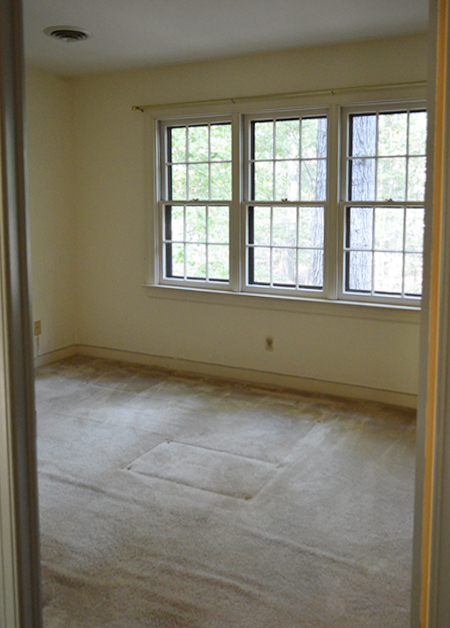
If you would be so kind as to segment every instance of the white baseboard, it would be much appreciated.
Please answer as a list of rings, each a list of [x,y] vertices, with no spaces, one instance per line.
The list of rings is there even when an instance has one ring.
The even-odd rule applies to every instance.
[[[354,385],[256,370],[194,361],[100,347],[84,345],[77,345],[60,351],[67,352],[64,356],[49,359],[46,363],[51,362],[66,356],[76,354],[141,364],[174,370],[206,375],[235,380],[287,388],[303,392],[317,393],[334,396],[372,401],[410,408],[417,408],[417,395],[413,394]]]
[[[63,359],[79,353],[78,345],[72,345],[67,347],[66,347],[46,353],[41,355],[35,356],[34,361],[36,367],[43,366]]]

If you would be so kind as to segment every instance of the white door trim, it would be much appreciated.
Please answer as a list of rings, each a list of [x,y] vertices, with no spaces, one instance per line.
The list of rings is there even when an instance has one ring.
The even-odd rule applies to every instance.
[[[22,13],[20,0],[0,0],[0,281],[0,522],[0,628],[42,628],[41,615],[36,464],[35,413],[30,303],[29,299],[28,234],[26,206],[24,133]]]

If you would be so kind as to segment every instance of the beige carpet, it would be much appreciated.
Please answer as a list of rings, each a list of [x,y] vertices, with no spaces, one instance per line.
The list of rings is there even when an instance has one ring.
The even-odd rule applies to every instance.
[[[414,483],[414,414],[375,404],[347,402],[191,377],[108,361],[75,357],[37,371],[39,481],[45,628],[408,628]]]

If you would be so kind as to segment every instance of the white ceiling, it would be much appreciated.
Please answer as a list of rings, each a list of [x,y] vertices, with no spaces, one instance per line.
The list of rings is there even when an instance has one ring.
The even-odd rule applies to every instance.
[[[26,59],[32,63],[67,75],[157,64],[236,55],[285,48],[403,34],[426,30],[428,18],[428,0],[23,0]],[[43,34],[43,28],[57,25],[82,27],[92,33],[92,38],[83,42],[67,43],[53,40]]]

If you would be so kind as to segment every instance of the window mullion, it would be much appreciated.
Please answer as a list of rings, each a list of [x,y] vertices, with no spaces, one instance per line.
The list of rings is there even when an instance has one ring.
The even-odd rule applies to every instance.
[[[274,201],[281,200],[276,198],[276,142],[276,125],[274,119],[273,123],[273,151],[272,160],[273,158],[272,165],[272,198]]]
[[[373,227],[372,230],[372,248],[371,287],[371,296],[375,296],[375,241],[376,219],[376,204],[372,205],[372,223]],[[374,199],[376,203],[378,196],[378,176],[379,154],[379,110],[376,113],[376,128],[375,135],[376,139],[375,150],[375,182]]]
[[[147,192],[149,201],[156,210],[149,213],[147,228],[148,238],[148,260],[146,281],[151,284],[157,283],[162,268],[161,261],[161,252],[162,248],[161,241],[162,231],[160,231],[161,195],[161,179],[163,182],[165,178],[164,169],[164,161],[161,154],[161,146],[164,142],[164,131],[161,137],[161,129],[159,124],[152,116],[148,116],[148,123],[146,129],[147,145],[147,155],[149,163],[147,186]]]
[[[378,199],[378,177],[379,155],[379,113],[377,110],[376,117],[376,128],[375,135],[376,139],[375,150],[375,174],[374,183],[375,187],[374,194],[374,201],[376,202]]]
[[[271,205],[270,210],[270,255],[269,259],[270,269],[270,287],[273,288],[273,209],[274,211],[273,205]]]
[[[207,203],[205,207],[205,248],[206,266],[205,271],[206,281],[209,282],[209,203]]]
[[[376,220],[376,205],[372,205],[372,226],[373,224],[372,233],[372,249],[371,253],[372,257],[371,278],[371,295],[374,296],[375,292],[375,242]]]
[[[409,153],[410,145],[410,124],[411,112],[410,109],[407,113],[407,121],[406,154],[406,165],[405,188],[405,204],[408,200],[409,177],[410,163],[410,157]]]
[[[187,278],[187,247],[186,240],[187,242],[186,233],[186,206],[184,203],[183,208],[183,249],[184,257],[183,261],[184,265],[184,280],[188,279]]]
[[[231,122],[232,126],[232,200],[230,206],[230,241],[229,245],[230,259],[230,288],[234,291],[240,291],[244,285],[245,259],[246,210],[242,202],[242,179],[244,175],[243,170],[242,150],[243,140],[242,122],[240,114],[236,112],[232,114]]]
[[[190,195],[189,193],[190,189],[189,174],[189,126],[186,126],[186,180],[186,199],[188,200],[190,199]]]
[[[299,286],[299,240],[300,218],[300,208],[297,204],[296,211],[296,223],[295,246],[295,262],[296,266],[295,273],[295,289],[297,290]]]
[[[407,208],[406,203],[403,206],[403,230],[402,253],[402,293],[401,291],[402,297],[405,297],[405,274],[406,252],[406,216]]]
[[[336,105],[330,106],[327,128],[328,137],[327,148],[327,197],[324,207],[324,283],[323,288],[325,297],[331,299],[338,299],[338,288],[343,276],[342,270],[343,252],[343,231],[341,227],[339,214],[340,180],[339,166],[340,162],[340,108]]]
[[[303,123],[303,116],[299,120],[299,173],[298,194],[298,198],[300,202],[302,199],[302,179],[303,157],[302,141]],[[328,127],[327,130],[328,133]],[[297,271],[298,274],[298,268]],[[298,286],[298,281],[297,284]]]

